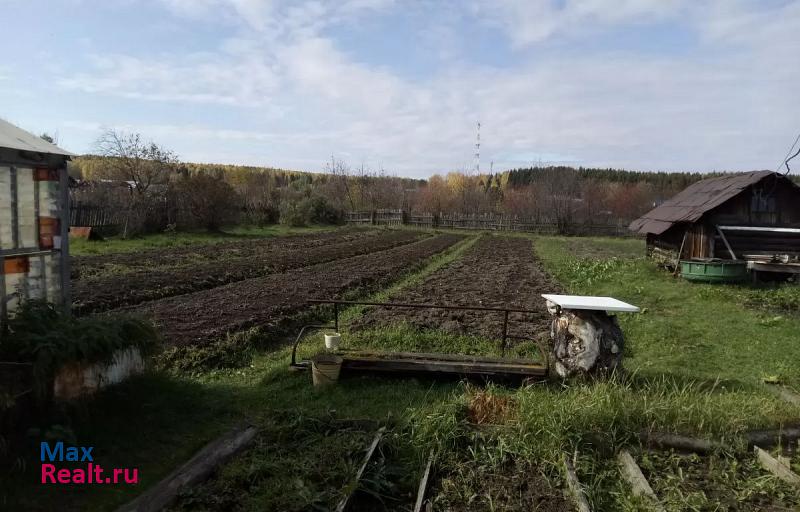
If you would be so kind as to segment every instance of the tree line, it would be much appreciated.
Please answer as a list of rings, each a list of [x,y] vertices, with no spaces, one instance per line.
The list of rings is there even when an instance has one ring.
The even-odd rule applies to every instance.
[[[541,222],[564,223],[620,223],[632,220],[707,174],[680,172],[638,172],[614,169],[555,166],[516,169],[497,173],[477,174],[454,172],[433,175],[426,180],[395,177],[383,170],[351,165],[333,157],[316,173],[264,167],[181,162],[173,152],[136,134],[109,130],[98,139],[92,154],[75,157],[70,164],[70,176],[74,178],[71,193],[73,201],[123,212],[120,230],[124,235],[168,229],[201,228],[214,230],[233,223],[269,224],[278,222],[295,226],[313,223],[340,223],[347,211],[372,211],[380,209],[401,209],[411,212],[480,214],[499,213]]]

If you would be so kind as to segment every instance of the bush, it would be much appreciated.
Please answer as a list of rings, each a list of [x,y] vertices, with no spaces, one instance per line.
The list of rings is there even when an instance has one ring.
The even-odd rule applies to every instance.
[[[340,211],[335,208],[323,197],[318,196],[311,199],[311,211],[310,215],[312,223],[321,224],[337,224],[341,222],[342,216]]]
[[[232,187],[224,181],[205,174],[200,174],[177,181],[174,186],[174,192],[179,202],[186,209],[183,223],[196,225],[211,231],[217,230],[228,224],[233,224],[238,221],[240,200]]]
[[[312,202],[307,198],[292,200],[287,198],[281,203],[280,210],[280,223],[287,226],[298,227],[306,226],[311,221],[312,213]]]

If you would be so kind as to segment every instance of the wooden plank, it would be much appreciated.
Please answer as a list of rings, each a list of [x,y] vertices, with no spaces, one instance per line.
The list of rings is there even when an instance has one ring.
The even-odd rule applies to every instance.
[[[342,366],[343,370],[358,371],[401,372],[420,372],[454,374],[498,376],[506,375],[540,377],[546,376],[547,370],[540,366],[527,366],[453,362],[418,360],[363,360],[344,357]]]
[[[653,432],[642,432],[639,437],[642,443],[645,445],[658,448],[674,449],[693,452],[701,454],[729,448],[721,443],[714,441],[672,434]]]
[[[755,445],[754,450],[758,460],[762,467],[780,479],[786,482],[800,487],[800,476],[799,476],[791,470],[789,466],[774,458],[771,454]]]
[[[195,485],[207,479],[214,470],[218,466],[240,451],[252,442],[257,432],[256,428],[252,426],[242,426],[234,429],[206,446],[187,462],[146,492],[127,504],[117,509],[117,512],[152,512],[159,511],[169,506],[183,487]]]
[[[421,512],[423,506],[425,502],[425,495],[427,488],[429,478],[434,458],[434,453],[433,449],[430,453],[424,473],[419,485],[418,490],[417,497],[414,509],[414,512]]]
[[[720,228],[719,226],[715,226],[716,230],[720,236],[726,248],[734,260],[738,259],[735,254],[723,232]]]
[[[663,506],[659,503],[658,499],[638,465],[628,451],[623,449],[618,453],[618,460],[621,470],[622,475],[631,486],[634,496],[643,496],[651,500],[654,509],[660,512],[665,512]]]
[[[584,491],[578,479],[573,465],[568,456],[565,453],[563,460],[563,465],[566,477],[567,484],[576,506],[579,512],[591,512],[591,509]]]
[[[340,501],[336,508],[336,512],[344,512],[348,504],[350,498],[357,488],[362,476],[384,434],[386,429],[385,427],[381,427],[376,433],[361,466],[357,472],[353,480],[348,484],[347,488],[352,489]]]

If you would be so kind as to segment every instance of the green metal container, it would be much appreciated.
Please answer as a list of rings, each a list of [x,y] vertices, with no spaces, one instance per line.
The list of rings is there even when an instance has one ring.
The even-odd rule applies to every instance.
[[[681,273],[684,278],[691,281],[724,283],[729,282],[736,282],[744,280],[747,276],[747,265],[746,261],[738,260],[683,260],[680,262],[681,266]]]

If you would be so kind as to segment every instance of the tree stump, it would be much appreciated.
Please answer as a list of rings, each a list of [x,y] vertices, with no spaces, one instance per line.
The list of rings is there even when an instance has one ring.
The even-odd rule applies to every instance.
[[[604,311],[582,310],[564,310],[552,303],[548,302],[548,310],[553,317],[551,325],[551,351],[552,365],[559,376],[563,378],[574,375],[606,373],[621,366],[624,343],[623,335],[616,318]]]

